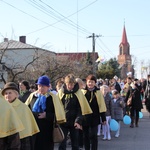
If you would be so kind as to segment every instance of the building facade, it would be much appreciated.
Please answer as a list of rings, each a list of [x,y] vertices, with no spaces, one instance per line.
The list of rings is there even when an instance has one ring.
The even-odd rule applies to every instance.
[[[127,77],[128,72],[131,72],[132,74],[132,76],[134,76],[134,72],[132,64],[132,60],[130,52],[130,44],[128,43],[126,31],[125,25],[124,25],[122,37],[121,44],[120,42],[119,49],[118,62],[120,66],[121,70],[121,78],[123,79]]]
[[[4,38],[4,40],[1,44],[0,42],[0,81],[0,88],[3,87],[4,83],[2,81],[2,77],[1,75],[3,75],[3,77],[6,82],[9,81],[9,72],[10,70],[17,71],[23,70],[27,64],[32,64],[28,66],[28,68],[32,67],[33,69],[32,63],[35,59],[37,63],[41,61],[40,58],[45,56],[49,56],[49,58],[55,59],[56,57],[56,53],[51,51],[34,46],[31,45],[26,43],[26,37],[24,36],[20,36],[19,39],[19,41],[12,40],[8,40],[8,38]],[[36,66],[37,68],[37,65]]]

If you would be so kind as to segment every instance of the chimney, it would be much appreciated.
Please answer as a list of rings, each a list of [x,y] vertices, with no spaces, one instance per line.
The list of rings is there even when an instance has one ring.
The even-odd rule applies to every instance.
[[[4,42],[8,42],[8,38],[4,38]]]
[[[20,36],[19,39],[20,42],[25,43],[26,43],[26,36]]]

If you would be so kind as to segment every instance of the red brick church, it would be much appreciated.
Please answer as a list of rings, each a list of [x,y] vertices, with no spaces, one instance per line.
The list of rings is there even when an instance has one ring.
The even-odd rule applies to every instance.
[[[128,42],[127,37],[125,25],[124,25],[122,37],[122,40],[119,46],[119,49],[118,62],[120,64],[121,72],[121,77],[122,79],[126,78],[128,73],[131,72],[132,74],[132,78],[134,75],[134,71],[132,63],[132,59],[130,53],[130,46]]]

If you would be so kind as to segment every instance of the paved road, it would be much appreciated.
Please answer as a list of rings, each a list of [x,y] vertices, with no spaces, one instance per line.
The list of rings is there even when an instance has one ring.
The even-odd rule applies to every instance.
[[[102,136],[99,137],[98,150],[150,150],[150,120],[149,113],[144,109],[142,110],[143,116],[144,117],[140,119],[139,123],[139,127],[131,128],[130,129],[129,125],[121,124],[121,129],[120,136],[121,137],[117,138],[114,137],[115,133],[113,132],[111,132],[112,137],[111,141],[104,141],[102,140]],[[68,145],[67,150],[71,150],[70,145],[69,147]],[[55,147],[55,150],[59,149],[57,148],[57,144]]]

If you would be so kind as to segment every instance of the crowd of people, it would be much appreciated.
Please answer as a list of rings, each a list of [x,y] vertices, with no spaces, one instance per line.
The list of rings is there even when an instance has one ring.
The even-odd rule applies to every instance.
[[[12,82],[8,82],[1,91],[0,100],[1,105],[0,122],[0,150],[54,150],[55,144],[53,140],[53,134],[54,122],[57,122],[60,126],[64,134],[64,138],[62,142],[59,143],[58,150],[66,150],[68,145],[67,141],[70,140],[72,150],[80,150],[84,148],[86,150],[98,150],[98,136],[103,135],[102,140],[112,140],[110,124],[111,119],[117,120],[118,128],[114,137],[119,138],[121,127],[121,122],[126,114],[131,117],[131,121],[130,128],[139,127],[139,113],[143,107],[142,102],[145,102],[146,108],[150,113],[150,74],[147,80],[139,80],[131,77],[121,80],[116,76],[108,80],[97,79],[94,75],[90,74],[84,80],[71,74],[69,74],[60,79],[56,82],[56,86],[52,88],[50,79],[47,75],[40,76],[34,85],[25,80],[20,81],[19,84]],[[128,104],[128,100],[131,96],[132,100],[130,104]]]

